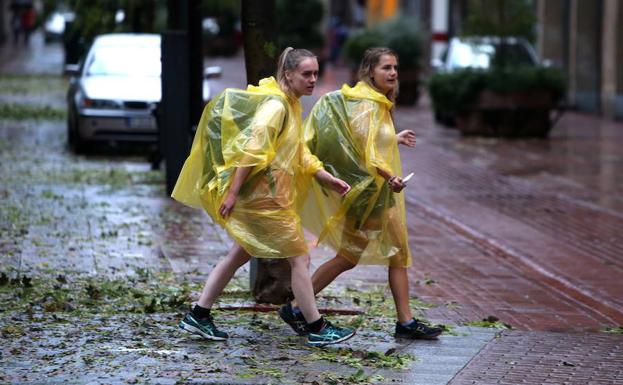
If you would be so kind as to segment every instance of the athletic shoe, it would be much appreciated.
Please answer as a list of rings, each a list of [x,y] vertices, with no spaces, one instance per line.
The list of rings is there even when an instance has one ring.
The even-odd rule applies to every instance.
[[[225,340],[229,337],[227,333],[220,331],[215,325],[211,316],[205,319],[198,319],[194,317],[190,312],[179,323],[180,328],[187,331],[201,336],[207,339],[212,340]]]
[[[307,335],[309,331],[307,325],[307,323],[302,313],[298,312],[297,313],[293,312],[290,304],[288,303],[279,309],[278,313],[282,320],[288,324],[293,330],[297,335],[302,336]]]
[[[428,339],[426,340],[436,339],[443,331],[442,327],[435,326],[431,327],[421,322],[414,318],[414,322],[408,326],[404,326],[399,322],[396,323],[395,334],[395,338],[420,339]]]
[[[308,335],[307,344],[313,346],[323,346],[337,343],[342,342],[350,338],[355,335],[355,330],[348,328],[343,328],[332,325],[329,321],[325,321],[323,328],[318,332],[312,332],[310,331]]]

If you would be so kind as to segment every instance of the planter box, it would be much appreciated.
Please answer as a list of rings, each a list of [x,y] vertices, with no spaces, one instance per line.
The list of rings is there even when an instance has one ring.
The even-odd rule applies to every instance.
[[[552,125],[550,113],[555,107],[550,93],[546,91],[525,91],[500,94],[484,89],[473,106],[456,115],[457,128],[465,135],[497,136],[502,137],[547,137]]]
[[[419,71],[415,70],[403,70],[399,72],[399,91],[398,96],[396,102],[399,105],[411,106],[417,103],[419,99],[420,95],[420,88]]]

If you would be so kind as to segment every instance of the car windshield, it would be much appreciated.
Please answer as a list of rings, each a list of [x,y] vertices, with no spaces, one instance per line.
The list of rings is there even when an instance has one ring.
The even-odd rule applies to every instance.
[[[105,46],[97,49],[88,64],[86,74],[89,76],[133,76],[155,77],[160,76],[161,72],[160,51],[159,47],[113,46]]]
[[[450,67],[454,69],[470,67],[488,69],[494,64],[498,64],[501,60],[501,44],[497,43],[486,43],[474,42],[472,43],[461,43],[457,44],[453,53],[450,58]],[[506,63],[515,66],[533,66],[536,64],[533,57],[523,44],[504,44],[504,50]]]

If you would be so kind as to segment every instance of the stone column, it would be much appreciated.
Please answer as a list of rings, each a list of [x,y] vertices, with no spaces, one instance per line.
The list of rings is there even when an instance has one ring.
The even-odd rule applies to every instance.
[[[578,33],[577,28],[578,0],[570,0],[569,31],[569,55],[568,59],[569,67],[568,72],[569,76],[568,93],[568,100],[571,105],[575,105],[576,101],[576,94],[577,84],[576,80],[577,72],[577,37]]]
[[[617,69],[623,63],[617,62],[618,48],[622,41],[617,42],[617,31],[621,28],[618,24],[619,12],[618,8],[620,7],[618,0],[604,0],[604,6],[602,32],[602,79],[601,85],[602,91],[601,97],[602,101],[602,111],[605,117],[614,118],[616,114],[617,76]]]
[[[536,49],[541,60],[549,60],[552,64],[555,67],[567,70],[567,63],[568,59],[565,55],[566,51],[565,46],[567,44],[566,33],[567,35],[566,26],[568,21],[564,19],[566,17],[565,0],[540,0],[537,5],[537,18],[538,28],[537,45]]]
[[[618,8],[617,12],[618,16],[616,24],[616,33],[614,42],[619,44],[615,44],[616,50],[616,64],[615,68],[617,89],[616,87],[615,106],[615,116],[619,119],[623,119],[623,43],[623,4],[617,1],[616,1]]]
[[[602,51],[602,31],[601,26],[603,22],[603,0],[585,1],[576,0],[572,11],[574,15],[571,20],[572,30],[575,34],[571,49],[573,53],[571,59],[575,69],[571,72],[575,105],[581,110],[591,112],[600,112],[601,108]]]

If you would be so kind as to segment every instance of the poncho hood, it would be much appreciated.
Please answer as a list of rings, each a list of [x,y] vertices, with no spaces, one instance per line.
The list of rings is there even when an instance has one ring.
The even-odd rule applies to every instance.
[[[374,101],[380,103],[384,105],[389,109],[393,108],[393,103],[384,95],[366,83],[367,82],[360,81],[353,87],[351,87],[345,84],[342,86],[341,91],[344,96],[349,99],[366,99]]]

